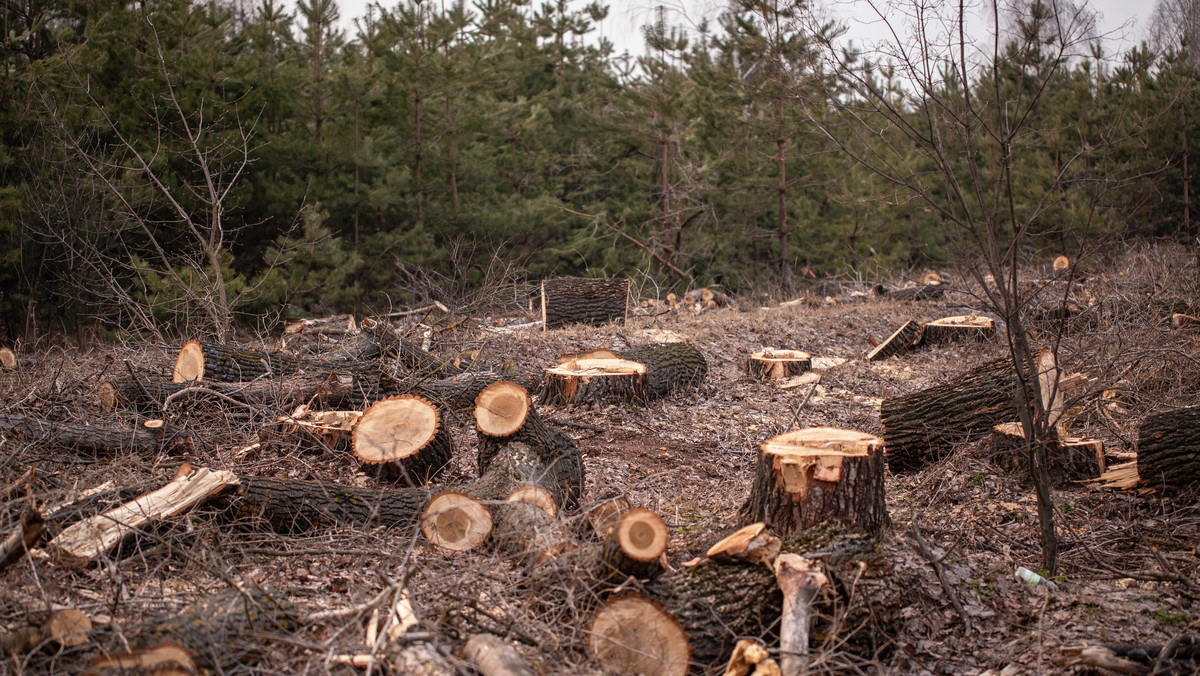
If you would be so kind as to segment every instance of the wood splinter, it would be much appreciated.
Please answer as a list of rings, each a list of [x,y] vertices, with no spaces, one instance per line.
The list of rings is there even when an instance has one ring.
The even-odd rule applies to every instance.
[[[807,673],[809,649],[809,627],[813,614],[813,603],[821,589],[828,581],[815,562],[795,554],[785,553],[778,557],[773,567],[783,596],[783,608],[780,632],[780,664],[782,676],[800,676]]]
[[[24,654],[45,646],[56,645],[65,648],[75,648],[87,642],[92,623],[88,615],[76,609],[65,609],[54,613],[47,621],[39,625],[23,627],[12,631],[0,632],[0,651],[14,655]]]

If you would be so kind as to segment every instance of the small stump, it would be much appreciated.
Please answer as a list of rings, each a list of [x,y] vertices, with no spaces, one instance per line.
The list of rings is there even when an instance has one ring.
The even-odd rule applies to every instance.
[[[609,357],[592,358],[584,357],[577,359],[569,359],[547,370],[542,395],[545,402],[552,405],[567,405],[612,400],[635,403],[644,403],[647,397],[646,382],[647,369],[645,365],[634,361]]]
[[[1106,462],[1103,442],[1097,439],[1082,437],[1060,436],[1059,430],[1051,430],[1053,438],[1047,442],[1047,470],[1052,481],[1056,484],[1064,484],[1070,481],[1099,477],[1105,470]],[[1010,470],[1027,470],[1029,466],[1027,445],[1022,424],[1018,422],[1008,422],[995,425],[992,430],[991,449],[998,465]]]
[[[885,462],[880,438],[862,432],[833,428],[811,428],[784,433],[761,445],[754,484],[750,495],[741,512],[742,523],[764,522],[783,540],[831,519],[846,519],[872,534],[878,534],[888,523],[883,482]]]
[[[382,478],[393,481],[403,481],[412,485],[424,484],[439,474],[450,461],[453,451],[450,435],[443,425],[437,408],[427,400],[413,395],[400,395],[378,401],[364,411],[353,428],[353,446],[355,455],[364,467]]]
[[[746,364],[747,371],[750,376],[760,381],[777,380],[799,375],[810,370],[812,366],[811,355],[802,351],[792,350],[779,350],[767,349],[760,352],[752,353],[748,358]]]
[[[972,315],[946,317],[926,323],[923,328],[922,343],[927,344],[943,344],[964,341],[978,341],[982,342],[991,339],[995,334],[995,323],[991,318]]]

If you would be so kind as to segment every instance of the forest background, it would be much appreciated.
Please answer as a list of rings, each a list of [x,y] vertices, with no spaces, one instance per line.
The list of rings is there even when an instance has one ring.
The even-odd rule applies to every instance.
[[[510,278],[630,275],[660,292],[709,284],[733,293],[788,292],[805,278],[830,275],[876,279],[898,269],[962,264],[959,235],[930,204],[848,155],[895,157],[895,139],[879,133],[877,149],[860,130],[888,128],[845,82],[862,81],[920,128],[928,101],[957,87],[1017,100],[1030,87],[1030,130],[1018,142],[1012,209],[1037,216],[1020,241],[1023,256],[1078,255],[1138,237],[1196,241],[1189,196],[1195,192],[1197,61],[1187,50],[1198,12],[1183,0],[1162,0],[1150,41],[1119,55],[1106,54],[1099,38],[1083,52],[1066,52],[1053,42],[1059,5],[1017,1],[998,16],[1003,58],[960,69],[948,49],[930,80],[944,92],[913,90],[894,59],[871,53],[826,58],[842,27],[821,18],[820,7],[784,0],[735,0],[713,25],[687,30],[669,24],[664,11],[644,31],[644,56],[615,55],[610,43],[586,38],[608,8],[556,0],[535,7],[525,0],[409,1],[373,10],[344,32],[335,0],[301,0],[292,12],[274,0],[254,5],[216,1],[12,0],[4,4],[4,67],[0,103],[0,339],[32,340],[48,331],[100,328],[106,336],[228,333],[235,326],[258,328],[280,317],[344,311],[373,312]],[[930,159],[915,151],[903,160],[914,175],[937,173]],[[1071,5],[1073,16],[1087,15],[1087,5]]]

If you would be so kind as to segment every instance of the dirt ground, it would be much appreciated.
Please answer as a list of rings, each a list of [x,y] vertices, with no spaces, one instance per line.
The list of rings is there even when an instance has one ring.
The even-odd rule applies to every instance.
[[[738,508],[748,495],[758,444],[786,430],[814,426],[848,427],[880,435],[879,402],[932,385],[1007,351],[1001,341],[921,349],[871,364],[862,355],[905,321],[986,311],[960,276],[943,269],[952,291],[936,301],[898,302],[869,294],[869,286],[844,285],[839,294],[781,307],[778,298],[746,299],[742,307],[675,313],[640,307],[624,326],[491,333],[480,328],[501,313],[520,319],[510,306],[436,334],[434,348],[445,355],[478,350],[478,362],[550,366],[564,353],[644,344],[662,329],[682,335],[707,357],[710,376],[699,389],[645,406],[538,407],[547,421],[574,436],[586,460],[586,504],[620,493],[661,515],[671,530],[670,565],[678,567],[736,528]],[[1018,583],[1016,567],[1040,567],[1034,491],[1025,477],[1004,472],[991,461],[986,442],[962,444],[949,457],[921,471],[885,477],[892,526],[880,547],[902,603],[900,629],[874,654],[860,654],[834,636],[820,637],[813,673],[1018,674],[1065,673],[1052,662],[1064,647],[1103,643],[1166,644],[1179,634],[1200,634],[1200,506],[1196,492],[1120,491],[1074,483],[1053,492],[1061,550],[1057,592]],[[460,673],[473,673],[460,654],[465,637],[485,630],[510,640],[539,674],[600,674],[583,650],[585,620],[572,608],[546,609],[528,597],[509,561],[485,550],[452,557],[437,553],[412,532],[327,530],[298,538],[221,526],[202,508],[90,567],[71,567],[36,551],[0,575],[0,625],[13,629],[45,610],[70,606],[88,613],[97,625],[90,640],[78,647],[6,657],[0,673],[76,673],[96,655],[146,645],[145,628],[207,594],[234,586],[278,590],[304,619],[295,633],[253,637],[259,658],[217,666],[216,673],[361,673],[334,657],[362,653],[368,612],[329,613],[365,604],[393,583],[405,582],[420,621],[414,634]],[[1044,330],[1038,342],[1058,341],[1061,364],[1096,379],[1095,392],[1070,408],[1072,431],[1102,439],[1113,458],[1130,457],[1139,422],[1150,412],[1200,403],[1200,331],[1171,329],[1160,303],[1197,299],[1196,269],[1180,251],[1150,249],[1089,266],[1072,288],[1072,298],[1096,308],[1099,318],[1062,336]],[[22,346],[17,369],[0,372],[0,411],[99,425],[127,423],[132,413],[101,411],[95,393],[100,381],[125,375],[127,368],[168,378],[178,346],[64,347]],[[281,449],[245,450],[277,412],[253,411],[215,401],[191,401],[169,412],[170,420],[203,438],[185,460],[242,474],[374,486],[342,453]],[[92,457],[14,437],[0,439],[0,488],[37,466],[39,482],[32,496],[41,506],[69,502],[79,491],[108,483],[148,491],[168,481],[183,457]],[[805,350],[815,356],[820,385],[785,390],[744,375],[745,354],[768,347]],[[458,411],[450,421],[458,455],[441,483],[451,486],[474,477],[476,442],[470,411]],[[0,536],[10,533],[28,498],[20,492],[0,499]],[[913,542],[917,528],[945,572],[945,586]],[[947,594],[953,594],[967,616],[965,623]]]

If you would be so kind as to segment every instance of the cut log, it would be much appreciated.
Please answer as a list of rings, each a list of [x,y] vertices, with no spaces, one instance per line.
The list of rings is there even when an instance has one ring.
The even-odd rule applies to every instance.
[[[670,396],[676,392],[700,386],[704,381],[708,371],[707,362],[703,354],[690,344],[677,342],[653,343],[624,350],[617,353],[619,358],[640,363],[646,366],[646,395],[649,400]]]
[[[82,425],[53,421],[22,415],[0,415],[0,431],[9,436],[14,436],[30,443],[67,448],[98,454],[131,451],[138,453],[152,453],[187,442],[161,420],[150,420],[136,426],[121,428]]]
[[[991,318],[978,316],[973,315],[945,317],[924,324],[921,335],[921,344],[942,344],[965,341],[985,341],[991,339],[995,334],[995,322]]]
[[[178,614],[151,620],[146,631],[164,640],[175,643],[190,653],[201,668],[223,672],[257,662],[264,654],[263,637],[291,634],[299,628],[298,616],[292,606],[280,593],[269,590],[229,589],[204,597]]]
[[[500,381],[484,388],[475,400],[474,415],[477,433],[491,437],[505,437],[513,435],[525,424],[532,409],[531,399],[527,391],[518,384],[508,381]]]
[[[611,672],[641,674],[647,676],[684,676],[688,672],[691,652],[687,635],[679,622],[650,599],[634,594],[628,594],[608,600],[595,613],[587,632],[587,647],[589,655]]]
[[[1139,428],[1137,442],[1137,471],[1142,481],[1152,486],[1170,489],[1180,489],[1200,480],[1200,407],[1187,407],[1147,416]]]
[[[80,646],[87,642],[92,626],[90,618],[84,612],[74,609],[65,609],[52,614],[48,620],[37,625],[23,627],[9,632],[0,632],[0,651],[13,655],[19,655],[48,647],[72,648]]]
[[[425,399],[412,395],[400,395],[378,401],[365,410],[353,428],[353,445],[355,456],[366,468],[387,480],[405,483],[410,486],[421,485],[438,476],[453,457],[453,448],[449,430],[443,425],[438,409]]]
[[[832,428],[811,428],[785,433],[765,442],[760,449],[755,479],[749,497],[741,510],[742,523],[764,522],[779,536],[785,539],[831,519],[846,519],[873,535],[879,534],[888,523],[883,481],[885,462],[880,438],[861,432]]]
[[[237,482],[237,478],[230,472],[200,468],[193,471],[183,471],[173,480],[163,487],[122,506],[73,525],[57,535],[48,543],[47,548],[51,553],[74,563],[89,563],[114,548],[126,537],[140,531],[150,522],[169,518],[183,513]]]
[[[944,384],[882,401],[880,414],[888,466],[894,472],[918,469],[944,457],[956,444],[986,436],[995,424],[1015,419],[1018,415],[1015,402],[1017,379],[1010,359],[1003,358],[988,362],[957,377]]]
[[[101,656],[92,660],[83,676],[105,676],[109,674],[147,673],[156,676],[174,676],[178,674],[200,674],[199,667],[187,650],[175,644],[165,643],[156,646],[127,653]]]
[[[9,347],[0,347],[0,366],[5,370],[11,370],[16,368],[17,360],[15,353]]]
[[[422,512],[421,521],[422,531],[428,541],[440,551],[452,553],[473,550],[486,542],[493,529],[493,516],[488,507],[471,495],[457,491],[443,491],[433,497]]]
[[[1058,255],[1053,262],[1053,269],[1056,271],[1062,271],[1067,270],[1070,266],[1070,261],[1066,255]]]
[[[277,377],[294,373],[299,370],[301,363],[295,358],[281,352],[254,350],[191,340],[186,343],[177,355],[172,378],[173,382],[204,381],[235,382],[253,380],[261,376]]]
[[[301,404],[334,408],[341,405],[354,403],[358,390],[365,389],[375,392],[379,382],[349,374],[341,375],[332,373],[325,377],[302,377],[230,383],[218,382],[205,382],[200,386],[247,404],[269,408],[288,409]],[[193,381],[180,382],[156,380],[113,379],[101,383],[96,393],[102,409],[107,411],[117,407],[146,411],[160,411],[167,398],[189,388],[198,387]]]
[[[456,411],[474,406],[479,394],[488,386],[501,381],[510,381],[519,384],[531,395],[539,393],[542,382],[542,373],[517,369],[506,369],[466,373],[439,379],[421,379],[411,382],[401,381],[395,385],[396,393],[405,393],[409,391],[423,397],[440,406],[449,410]]]
[[[614,321],[624,324],[627,314],[629,283],[627,278],[600,279],[595,278],[561,277],[544,280],[541,284],[541,307],[544,330],[575,324],[598,326]]]
[[[476,634],[469,639],[464,650],[465,656],[483,676],[534,676],[534,673],[526,662],[510,644],[491,634]]]
[[[545,381],[542,390],[542,401],[548,404],[566,406],[607,401],[643,403],[647,400],[646,375],[646,366],[637,362],[616,358],[588,358],[568,361],[546,370]]]
[[[45,531],[45,523],[40,512],[32,508],[27,508],[22,514],[17,526],[13,532],[0,543],[0,572],[7,568],[26,554],[31,547],[35,544]]]
[[[316,335],[337,336],[352,335],[358,333],[358,327],[353,314],[345,314],[322,318],[310,318],[287,320],[283,330],[284,335]]]
[[[1052,439],[1047,442],[1047,470],[1052,481],[1058,486],[1073,481],[1098,478],[1105,470],[1106,462],[1102,440],[1080,437],[1061,436],[1052,431]],[[1029,450],[1022,424],[1018,422],[999,423],[993,427],[991,445],[993,456],[1000,466],[1012,470],[1027,470],[1029,466]]]
[[[783,595],[783,606],[780,633],[780,664],[782,676],[801,676],[808,673],[809,625],[814,613],[813,604],[818,594],[827,581],[820,569],[814,562],[792,553],[786,553],[779,556],[774,565],[774,571]]]
[[[746,364],[747,372],[751,377],[761,381],[772,380],[778,380],[799,375],[810,370],[812,366],[812,358],[808,353],[795,350],[780,350],[769,349],[753,353],[748,357]]]
[[[907,301],[930,300],[942,297],[945,293],[945,285],[939,284],[925,284],[913,287],[889,289],[880,285],[875,288],[877,295],[884,296],[890,299],[901,301]]]
[[[668,545],[669,531],[659,515],[648,509],[639,507],[628,510],[619,520],[615,529],[606,540],[601,557],[602,564],[601,573],[604,578],[624,581],[628,576],[640,579],[649,579],[660,573],[663,568],[662,558]]]
[[[866,357],[867,361],[875,361],[882,360],[906,350],[912,347],[920,340],[921,326],[914,321],[908,321],[887,338],[868,353]]]
[[[588,519],[594,533],[602,540],[608,537],[615,529],[622,515],[633,507],[625,496],[616,496],[598,504],[588,512]]]
[[[356,488],[326,483],[253,477],[240,475],[236,486],[230,488],[213,501],[223,520],[263,524],[280,534],[298,534],[337,526],[363,528],[383,526],[402,530],[416,528],[424,509],[431,499],[431,491],[422,488],[391,490]]]

